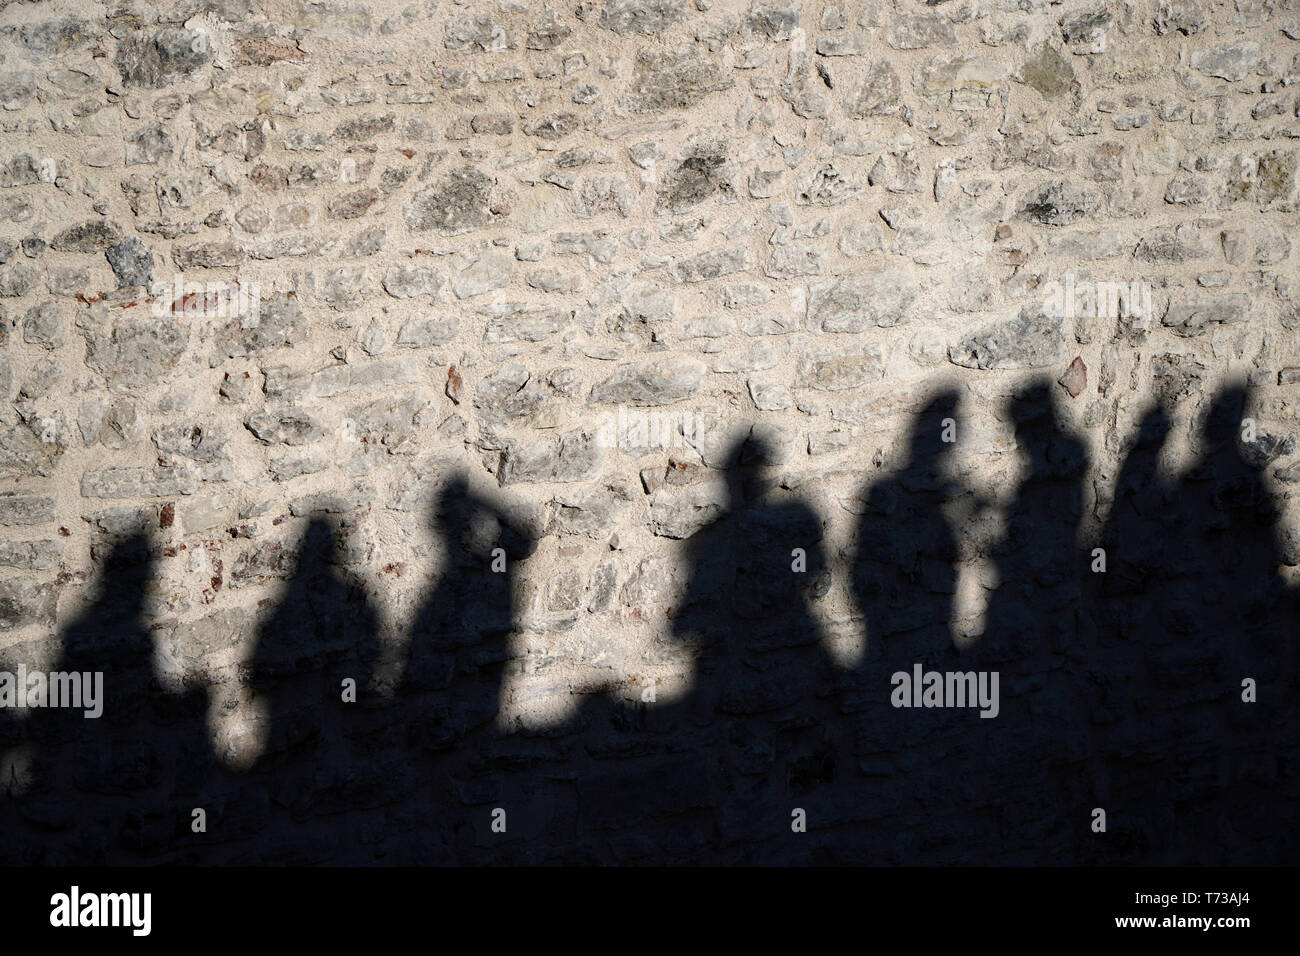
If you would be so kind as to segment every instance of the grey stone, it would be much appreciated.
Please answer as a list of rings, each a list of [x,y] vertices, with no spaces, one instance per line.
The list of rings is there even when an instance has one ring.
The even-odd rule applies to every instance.
[[[233,242],[206,242],[189,245],[173,247],[172,260],[180,270],[227,268],[238,266],[245,258],[245,252],[241,246]]]
[[[728,505],[728,492],[725,483],[720,481],[709,481],[693,485],[683,489],[665,489],[655,493],[651,501],[650,514],[651,530],[655,535],[675,539],[687,539],[720,518],[726,513]]]
[[[672,563],[661,556],[653,555],[640,560],[620,592],[620,603],[628,607],[640,607],[664,604],[671,600],[674,594],[681,586]]]
[[[529,29],[525,42],[526,48],[530,50],[552,50],[564,43],[572,34],[572,28],[558,21],[550,10],[546,10],[539,23]]]
[[[686,8],[685,0],[607,0],[599,19],[599,26],[622,36],[659,34],[685,16]]]
[[[51,351],[60,347],[67,341],[67,327],[62,308],[56,303],[48,301],[34,306],[28,310],[23,319],[23,341]]]
[[[175,136],[162,122],[144,126],[126,138],[126,161],[128,165],[152,165],[172,155],[176,148]]]
[[[547,141],[557,141],[583,128],[582,118],[576,113],[569,111],[562,111],[547,116],[532,123],[524,125],[523,130],[527,136],[535,136]]]
[[[489,224],[492,218],[488,205],[493,179],[474,168],[466,166],[454,170],[436,185],[417,192],[407,204],[404,213],[407,224],[414,232],[432,231],[444,236],[457,236]]]
[[[927,61],[917,67],[914,74],[914,87],[918,96],[927,104],[941,109],[968,110],[982,109],[990,105],[994,93],[1005,77],[1005,67],[998,62],[972,55],[961,55]]]
[[[1297,154],[1293,151],[1274,150],[1260,156],[1257,169],[1256,198],[1261,204],[1267,204],[1277,201],[1290,199],[1295,191],[1297,176]]]
[[[1035,89],[1046,98],[1053,98],[1069,90],[1074,80],[1075,74],[1069,60],[1058,52],[1048,43],[1043,42],[1024,64],[1021,69],[1021,77],[1024,82]]]
[[[357,308],[367,296],[371,288],[368,268],[362,264],[355,266],[345,266],[329,270],[325,275],[319,286],[321,295],[324,301],[337,311],[347,311]]]
[[[1253,71],[1260,58],[1260,46],[1254,43],[1241,43],[1209,50],[1200,50],[1192,53],[1190,61],[1192,68],[1209,76],[1216,77],[1231,81],[1240,81]]]
[[[523,366],[516,363],[507,363],[494,373],[481,379],[475,387],[474,404],[482,421],[491,424],[499,424],[514,419],[528,419],[545,407],[550,399],[545,386]]]
[[[748,252],[744,246],[734,246],[674,260],[671,267],[671,273],[675,281],[687,283],[706,281],[748,270],[750,266]]]
[[[590,595],[587,606],[587,610],[592,613],[598,613],[609,609],[613,601],[617,584],[618,570],[616,562],[612,559],[606,559],[598,564],[592,573],[589,588]]]
[[[134,467],[117,467],[97,470],[88,470],[83,473],[80,486],[81,496],[91,498],[117,498],[158,497],[193,494],[197,487],[197,478],[187,470],[163,467],[150,468]]]
[[[838,205],[855,197],[861,189],[861,183],[847,177],[832,163],[824,163],[811,170],[800,179],[796,196],[797,202],[801,205],[812,205],[831,206]]]
[[[120,319],[110,325],[107,315],[84,313],[76,319],[86,339],[86,365],[101,374],[115,387],[134,387],[157,382],[176,366],[188,345],[188,330],[179,323],[166,319],[138,320]]]
[[[546,584],[544,604],[547,611],[552,612],[574,611],[581,607],[584,588],[583,575],[575,568],[565,568],[550,577]]]
[[[252,585],[262,585],[278,580],[288,580],[296,566],[292,550],[279,541],[269,540],[254,543],[237,557],[230,571],[230,587],[237,589]]]
[[[397,345],[422,348],[447,344],[459,335],[459,319],[453,315],[429,313],[414,315],[403,325],[398,335]]]
[[[29,70],[0,72],[0,107],[7,111],[15,111],[23,109],[29,104],[37,89],[35,74]]]
[[[326,39],[363,38],[369,36],[371,31],[371,14],[367,7],[361,3],[350,0],[328,0],[324,2],[306,2],[298,0],[294,23],[297,29]]]
[[[891,47],[902,50],[912,50],[923,49],[935,46],[952,46],[956,44],[956,34],[952,24],[945,19],[934,15],[896,13],[891,15],[886,32],[886,40]]]
[[[24,295],[38,284],[41,278],[41,270],[36,267],[23,264],[19,264],[0,275],[0,297],[18,297]]]
[[[49,56],[61,54],[95,38],[96,35],[89,21],[70,16],[65,16],[60,18],[24,23],[18,32],[18,39],[22,46],[31,52]]]
[[[378,189],[368,188],[358,189],[334,198],[327,203],[326,210],[327,218],[334,220],[352,220],[362,217],[368,212],[383,198],[383,194]]]
[[[592,389],[590,401],[605,404],[625,404],[641,406],[654,406],[670,404],[688,397],[698,390],[705,368],[700,361],[689,358],[670,358],[622,365],[604,382]]]
[[[1222,325],[1246,322],[1250,317],[1249,301],[1246,295],[1236,294],[1198,302],[1176,304],[1171,302],[1162,319],[1162,324],[1170,328],[1180,336],[1189,337],[1203,334],[1210,325]]]
[[[78,409],[77,422],[84,441],[89,446],[101,444],[110,449],[126,448],[144,439],[147,432],[147,424],[136,403],[128,398],[109,399],[96,395],[82,402]]]
[[[775,411],[790,408],[793,404],[793,397],[789,389],[782,384],[760,382],[751,378],[747,383],[751,398],[756,409],[764,411]]]
[[[25,526],[53,522],[56,517],[54,496],[20,491],[18,492],[0,492],[0,526]]]
[[[1258,427],[1251,441],[1243,440],[1240,444],[1243,457],[1253,468],[1262,471],[1279,459],[1291,456],[1295,452],[1296,443],[1294,435],[1279,435]]]
[[[272,295],[259,301],[256,317],[237,317],[226,325],[216,336],[216,352],[222,358],[234,358],[260,354],[273,349],[292,346],[305,340],[310,329],[310,324],[302,312],[296,298],[291,295]]]
[[[388,269],[382,280],[385,290],[394,298],[410,298],[422,295],[428,295],[436,297],[442,284],[442,277],[435,269],[426,266],[408,265],[394,265]]]
[[[822,390],[840,390],[854,388],[883,378],[885,369],[884,349],[878,344],[865,344],[836,349],[807,352],[799,360],[796,373],[795,384],[800,387]]]
[[[150,34],[138,30],[119,41],[115,63],[126,85],[160,88],[186,78],[211,58],[213,40],[206,32],[169,27]]]
[[[692,46],[662,49],[644,48],[638,51],[634,62],[629,105],[633,112],[652,112],[693,107],[711,93],[729,89],[734,85],[732,79],[724,75],[720,67]]]
[[[739,283],[724,286],[722,300],[725,307],[729,309],[743,309],[756,305],[766,304],[774,298],[774,292],[770,287],[758,285],[751,283]]]
[[[845,255],[854,257],[880,251],[883,245],[878,225],[869,221],[855,219],[846,226],[838,244],[839,251]]]
[[[751,8],[744,22],[744,32],[747,36],[760,38],[770,41],[781,41],[791,39],[798,26],[803,0],[752,0]]]
[[[0,187],[7,187],[32,184],[40,182],[40,169],[36,159],[31,153],[20,153],[0,166]]]
[[[549,437],[527,445],[512,445],[502,453],[498,474],[499,483],[504,486],[520,483],[547,482],[571,482],[588,480],[598,474],[603,466],[605,453],[604,448],[591,436],[581,432],[574,432],[559,436]]]
[[[230,437],[221,429],[213,427],[199,420],[172,421],[153,430],[152,439],[156,447],[161,451],[186,457],[198,462],[208,463],[229,459],[225,447]]]
[[[0,427],[0,477],[48,477],[50,467],[61,452],[59,444],[42,441],[26,423],[9,427]]]
[[[187,671],[195,671],[216,654],[228,648],[243,646],[250,636],[258,616],[244,608],[229,608],[189,621],[170,621],[153,632],[161,653],[169,660],[180,662]]]
[[[843,36],[825,36],[818,39],[817,44],[817,53],[822,56],[859,56],[870,52],[871,46],[870,39],[864,34],[847,34]]]
[[[1105,9],[1091,11],[1067,15],[1062,17],[1059,22],[1062,37],[1068,44],[1084,44],[1091,45],[1098,44],[1105,36],[1114,22],[1114,15]]]
[[[810,119],[825,119],[829,114],[831,99],[827,92],[829,71],[824,61],[818,61],[819,70],[815,70],[806,54],[792,55],[792,61],[797,60],[801,65],[791,69],[778,89],[781,96],[791,107],[794,113],[798,116]]]
[[[1151,263],[1181,263],[1206,258],[1211,254],[1196,229],[1190,223],[1184,223],[1172,229],[1164,228],[1155,231],[1138,242],[1134,255],[1135,261]]]
[[[826,251],[819,246],[793,243],[774,247],[764,268],[764,274],[773,278],[786,279],[807,276],[821,275],[825,270]]]
[[[62,550],[62,543],[56,540],[37,540],[33,541],[0,541],[0,566],[39,571],[50,570],[58,567]]]
[[[577,494],[558,494],[555,499],[555,527],[563,533],[581,535],[592,538],[601,538],[608,535],[627,507],[631,497],[627,490],[615,484]]]
[[[1208,26],[1210,21],[1207,13],[1198,2],[1161,2],[1154,20],[1157,33],[1162,36],[1177,31],[1186,36],[1195,35]]]
[[[467,50],[475,48],[479,51],[490,53],[497,53],[511,48],[513,44],[509,33],[504,26],[492,20],[490,16],[460,17],[447,21],[444,30],[444,46],[451,50]]]
[[[40,583],[24,578],[7,578],[0,581],[0,631],[10,631],[29,626],[38,626],[49,628],[54,626],[58,591],[48,584]]]
[[[749,336],[776,335],[790,334],[799,330],[801,326],[801,316],[794,314],[785,315],[779,314],[768,314],[764,315],[742,317],[738,323],[740,331]]]
[[[119,241],[120,237],[116,230],[107,223],[100,220],[93,220],[69,227],[58,233],[51,241],[51,247],[57,251],[87,253],[105,250]]]
[[[267,444],[305,445],[319,440],[325,436],[325,428],[303,409],[285,407],[252,414],[245,421],[246,428],[260,441]]]
[[[717,197],[730,200],[736,196],[733,174],[724,155],[715,153],[688,157],[667,174],[659,186],[656,207],[658,213],[676,214],[688,211],[707,199]]]
[[[846,276],[832,282],[815,284],[810,290],[809,309],[810,327],[825,332],[856,333],[871,328],[888,328],[910,321],[917,290],[909,275],[899,272],[882,272]]]
[[[670,322],[677,317],[680,305],[678,297],[669,292],[657,291],[652,285],[630,289],[625,296],[622,315],[629,321],[649,325]]]
[[[118,288],[124,288],[150,285],[152,280],[153,255],[139,238],[131,236],[106,249],[106,257],[117,278]]]
[[[1016,317],[989,325],[967,337],[949,349],[949,361],[959,366],[977,369],[1019,369],[1048,367],[1062,360],[1067,339],[1061,320],[1050,316],[1040,307],[1025,307]]]
[[[901,83],[898,75],[888,60],[874,60],[867,69],[861,81],[853,89],[846,101],[845,107],[850,116],[857,119],[865,119],[872,116],[891,114],[899,110],[901,105]]]
[[[609,212],[615,212],[623,218],[629,216],[636,202],[636,193],[630,185],[623,177],[615,176],[586,177],[574,192],[573,199],[573,210],[580,218],[587,218]]]
[[[1091,191],[1064,181],[1053,181],[1042,186],[1029,196],[1020,210],[1021,217],[1056,226],[1073,224],[1092,214],[1099,205],[1099,197]]]
[[[466,268],[452,272],[450,281],[452,289],[457,298],[464,299],[480,295],[503,288],[508,285],[513,268],[513,258],[504,254],[484,254]]]
[[[430,403],[416,395],[397,394],[346,410],[344,428],[352,427],[356,439],[371,448],[381,448],[392,455],[414,455],[423,450],[422,431],[429,421]]]

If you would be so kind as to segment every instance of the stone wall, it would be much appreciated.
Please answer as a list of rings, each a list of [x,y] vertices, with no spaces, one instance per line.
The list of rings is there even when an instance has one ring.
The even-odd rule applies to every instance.
[[[817,545],[808,604],[820,648],[844,674],[879,653],[892,624],[870,621],[852,586],[870,485],[907,479],[909,431],[953,428],[946,492],[933,500],[955,537],[943,613],[957,647],[977,645],[1001,583],[997,555],[1034,454],[1017,431],[1016,399],[1031,393],[1079,452],[1078,553],[1102,532],[1122,464],[1154,402],[1170,415],[1161,468],[1176,475],[1199,460],[1206,414],[1224,387],[1246,387],[1247,457],[1278,511],[1278,574],[1300,563],[1291,489],[1300,478],[1293,423],[1300,362],[1296,239],[1300,6],[1291,0],[1053,3],[1036,0],[598,0],[582,3],[304,0],[54,0],[0,8],[0,416],[0,655],[10,667],[70,660],[65,634],[123,606],[145,623],[163,691],[197,696],[216,761],[231,774],[256,766],[279,746],[254,674],[267,635],[311,617],[311,594],[294,596],[294,577],[346,582],[350,610],[327,637],[343,648],[365,628],[375,638],[356,669],[373,714],[410,679],[413,625],[458,567],[505,574],[506,597],[467,577],[458,601],[495,603],[512,623],[494,665],[496,732],[534,741],[569,726],[593,696],[649,711],[690,697],[698,651],[674,622],[691,601],[693,540],[734,503],[726,473],[739,435],[762,449],[769,499],[812,516],[816,531],[769,539],[781,554]],[[11,794],[38,791],[39,746],[23,744],[19,719],[3,764]],[[124,541],[148,551],[139,597],[104,591]],[[754,607],[783,587],[752,577]]]

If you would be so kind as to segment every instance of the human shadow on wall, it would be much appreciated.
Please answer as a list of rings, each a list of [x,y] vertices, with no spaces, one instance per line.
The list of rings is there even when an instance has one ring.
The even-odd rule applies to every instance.
[[[458,474],[446,483],[431,508],[430,527],[440,543],[438,578],[415,616],[409,635],[404,673],[394,704],[406,728],[405,744],[419,778],[418,799],[412,804],[413,819],[432,821],[433,831],[415,854],[419,862],[439,863],[490,855],[505,843],[507,856],[516,843],[491,832],[493,810],[504,804],[519,811],[506,819],[508,837],[529,829],[528,810],[545,819],[545,809],[532,800],[511,799],[505,791],[520,763],[528,764],[527,743],[498,724],[506,667],[516,652],[510,645],[517,617],[516,597],[520,584],[518,563],[532,554],[538,544],[534,533],[520,517],[471,490],[466,476]]]
[[[154,643],[145,622],[145,604],[156,573],[148,534],[140,532],[96,545],[102,568],[95,596],[85,610],[63,631],[61,651],[49,669],[56,673],[102,674],[101,716],[91,719],[85,706],[33,709],[28,725],[34,757],[32,782],[14,805],[24,825],[24,836],[15,841],[26,863],[54,865],[125,865],[153,860],[186,840],[193,808],[215,764],[207,727],[207,694],[201,687],[172,693],[155,668]]]
[[[994,850],[994,863],[1068,862],[1076,852],[1086,816],[1087,724],[1079,687],[1087,661],[1077,622],[1088,554],[1082,531],[1084,488],[1089,466],[1087,448],[1068,424],[1060,400],[1048,379],[1033,379],[1017,390],[1006,405],[1006,418],[1012,423],[1022,471],[1004,519],[1004,533],[992,550],[998,588],[989,596],[982,635],[959,655],[961,670],[996,671],[999,676],[999,716],[976,722],[961,739],[960,773],[971,782],[966,794],[974,817],[979,807],[982,844]]]
[[[953,478],[945,422],[959,419],[956,393],[940,393],[915,418],[903,467],[863,491],[851,586],[866,621],[867,651],[857,669],[838,674],[823,648],[816,603],[828,586],[821,521],[813,509],[772,480],[773,451],[758,439],[738,443],[728,458],[721,516],[683,544],[686,597],[672,613],[671,651],[692,657],[692,682],[680,699],[628,704],[611,693],[586,699],[573,720],[543,733],[498,723],[518,615],[519,563],[537,544],[531,531],[454,479],[432,508],[442,568],[413,625],[403,682],[388,702],[374,686],[379,624],[363,588],[347,573],[335,522],[310,521],[286,592],[259,628],[248,681],[267,709],[267,749],[247,775],[224,771],[211,756],[204,690],[169,693],[157,672],[144,606],[156,574],[144,533],[108,548],[94,600],[65,631],[55,669],[105,671],[105,716],[96,722],[71,711],[35,710],[23,729],[34,757],[30,785],[8,805],[22,836],[5,842],[7,863],[647,863],[1293,863],[1297,825],[1294,603],[1277,574],[1276,510],[1260,475],[1265,455],[1241,440],[1245,392],[1227,390],[1204,417],[1204,455],[1181,475],[1165,478],[1158,461],[1170,427],[1163,409],[1150,410],[1123,465],[1101,541],[1107,570],[1093,574],[1089,544],[1078,539],[1085,459],[1048,388],[1032,382],[1007,407],[1027,469],[1012,495],[1005,539],[991,552],[999,573],[980,641],[958,651],[951,632],[959,544],[943,505],[964,490]],[[986,721],[973,710],[893,708],[891,674],[924,669],[1002,671],[1000,715]],[[188,831],[192,806],[213,811],[207,838]],[[1108,832],[1090,832],[1091,807],[1107,809]],[[495,806],[509,812],[509,833],[490,829]],[[1241,702],[1242,678],[1256,680],[1258,704]],[[807,813],[807,834],[791,826],[796,808]],[[344,679],[356,680],[356,703],[344,702]]]
[[[265,707],[266,739],[245,786],[264,795],[268,816],[253,857],[239,861],[306,864],[366,862],[362,841],[379,808],[391,800],[383,750],[370,748],[364,734],[368,723],[358,718],[374,694],[371,681],[380,652],[377,616],[362,585],[343,568],[339,537],[346,531],[324,516],[312,518],[297,545],[297,565],[272,614],[260,625],[247,666],[249,686]]]
[[[575,768],[585,858],[598,862],[747,863],[808,860],[814,843],[792,828],[796,808],[818,820],[813,804],[826,799],[841,778],[834,747],[834,679],[813,608],[830,584],[822,547],[823,529],[819,516],[796,496],[782,492],[773,478],[776,451],[758,435],[738,438],[725,457],[725,488],[717,518],[686,540],[680,567],[686,591],[672,614],[670,645],[661,654],[691,660],[687,690],[674,700],[626,703],[611,695],[586,699],[575,722],[583,734]]]
[[[948,710],[893,708],[891,676],[899,671],[911,676],[915,664],[928,671],[947,666],[954,656],[951,630],[959,553],[957,536],[943,507],[959,491],[951,476],[959,402],[956,391],[940,391],[912,419],[904,459],[896,470],[866,487],[858,495],[851,591],[864,620],[865,646],[857,666],[843,678],[843,710],[859,789],[870,788],[874,799],[862,802],[856,840],[838,849],[842,860],[860,863],[917,863],[933,836],[927,832],[929,817],[956,792],[945,761],[955,715]]]
[[[1296,787],[1296,734],[1294,692],[1295,600],[1278,573],[1278,511],[1261,474],[1268,455],[1250,440],[1252,426],[1244,420],[1249,396],[1243,387],[1230,387],[1213,399],[1200,424],[1202,454],[1178,476],[1163,478],[1158,461],[1171,430],[1168,414],[1158,405],[1148,410],[1117,482],[1114,500],[1101,540],[1108,568],[1096,586],[1101,623],[1093,656],[1094,785],[1095,805],[1107,811],[1107,835],[1088,840],[1088,861],[1160,865],[1238,865],[1289,863],[1295,860],[1300,809]],[[1255,682],[1256,702],[1242,700],[1247,677]]]

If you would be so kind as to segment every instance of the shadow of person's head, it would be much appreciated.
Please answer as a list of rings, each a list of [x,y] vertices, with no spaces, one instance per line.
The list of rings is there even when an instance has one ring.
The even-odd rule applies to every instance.
[[[1238,383],[1225,388],[1215,397],[1205,416],[1203,429],[1204,445],[1207,453],[1240,454],[1238,443],[1242,437],[1248,398],[1247,389]]]
[[[779,457],[774,443],[766,436],[750,429],[735,436],[724,460],[724,466],[728,491],[728,511],[738,511],[755,502],[767,489],[772,467],[778,463]]]
[[[1018,437],[1022,440],[1032,440],[1038,436],[1051,432],[1055,426],[1057,418],[1055,400],[1048,382],[1044,379],[1036,378],[1014,392],[1008,403],[1008,415],[1015,428]]]
[[[92,603],[69,627],[63,637],[63,658],[67,670],[97,670],[111,668],[119,670],[152,668],[153,644],[146,625],[151,589],[156,578],[155,559],[150,534],[140,529],[97,546],[91,551],[99,560],[101,568]]]
[[[907,442],[909,461],[913,466],[934,462],[948,454],[952,449],[956,432],[956,414],[959,404],[959,394],[954,390],[949,389],[936,394],[917,412],[912,421]]]
[[[520,560],[532,554],[538,544],[536,532],[523,517],[501,504],[495,503],[473,489],[465,473],[456,473],[442,486],[434,500],[430,518],[431,527],[445,551],[448,566],[476,565],[491,559],[498,547],[512,560]]]

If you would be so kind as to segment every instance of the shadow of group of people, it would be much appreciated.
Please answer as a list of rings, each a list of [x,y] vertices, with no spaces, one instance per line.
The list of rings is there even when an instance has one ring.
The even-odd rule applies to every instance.
[[[1246,392],[1228,388],[1208,406],[1198,460],[1173,476],[1160,463],[1172,427],[1166,409],[1154,403],[1130,442],[1100,534],[1085,534],[1086,445],[1064,425],[1049,387],[1033,382],[1007,405],[1025,470],[986,558],[997,573],[978,638],[954,638],[959,569],[968,550],[956,511],[980,507],[956,475],[946,423],[961,418],[957,393],[939,393],[915,416],[904,461],[862,490],[847,581],[867,641],[857,664],[842,667],[828,652],[819,609],[840,565],[826,551],[823,516],[771,479],[770,451],[756,438],[738,443],[726,472],[727,511],[684,543],[686,593],[657,649],[690,663],[690,688],[660,703],[594,691],[557,727],[503,726],[498,716],[518,609],[519,566],[538,542],[457,480],[433,508],[444,568],[413,623],[398,686],[381,686],[379,624],[365,591],[339,564],[339,529],[322,518],[308,524],[285,595],[260,624],[244,682],[265,708],[266,739],[255,765],[237,772],[213,751],[211,688],[165,689],[154,665],[156,650],[142,610],[154,567],[148,535],[119,540],[103,558],[98,599],[63,633],[58,671],[105,671],[104,717],[88,721],[77,710],[36,710],[23,722],[0,710],[0,750],[9,753],[0,808],[5,863],[474,864],[488,863],[1237,864],[1295,862],[1300,804],[1293,597],[1279,573],[1278,511],[1241,429]],[[896,706],[894,674],[997,674],[996,717],[967,706]]]

